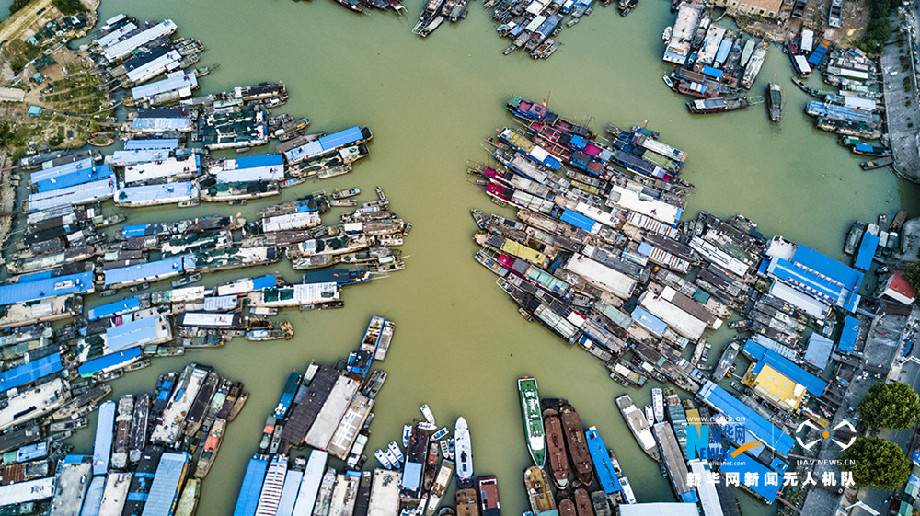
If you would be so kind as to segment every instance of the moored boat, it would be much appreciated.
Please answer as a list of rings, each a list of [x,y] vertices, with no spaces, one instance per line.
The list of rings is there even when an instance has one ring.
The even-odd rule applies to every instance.
[[[454,431],[456,466],[456,473],[458,480],[458,487],[471,487],[474,472],[470,433],[465,418],[459,417],[456,422]]]
[[[652,402],[652,406],[654,414],[654,420],[659,423],[664,421],[664,400],[662,390],[659,386],[651,389]]]
[[[586,443],[580,417],[571,405],[564,405],[559,412],[574,474],[580,483],[585,486],[591,486],[594,471],[589,449]]]
[[[496,476],[492,475],[477,477],[476,482],[479,494],[480,508],[482,516],[500,516],[501,512],[500,507],[500,494]]]
[[[716,97],[712,98],[696,99],[685,104],[692,113],[699,114],[707,114],[747,108],[752,104],[744,97],[730,98],[732,97]]]
[[[545,459],[545,434],[536,379],[527,377],[518,380],[519,395],[522,407],[525,433],[528,449],[536,466],[544,467]]]
[[[556,511],[556,505],[551,492],[549,483],[542,468],[535,466],[531,466],[524,471],[524,484],[531,507],[535,514],[542,514],[547,511]]]
[[[769,83],[766,89],[766,103],[770,120],[774,122],[779,122],[782,117],[782,90],[778,84],[773,83]]]
[[[555,409],[548,409],[544,411],[544,423],[546,434],[547,450],[549,461],[549,465],[553,480],[560,489],[567,487],[569,483],[569,462],[564,439],[561,422]]]

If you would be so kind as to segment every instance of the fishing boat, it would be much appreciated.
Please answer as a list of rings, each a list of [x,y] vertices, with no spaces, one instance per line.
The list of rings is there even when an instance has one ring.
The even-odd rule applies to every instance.
[[[456,465],[456,471],[458,487],[471,487],[474,473],[470,433],[465,418],[459,417],[455,423],[454,434]]]
[[[382,449],[377,449],[374,453],[375,457],[382,466],[387,469],[393,469],[394,465],[387,456],[387,455]]]
[[[673,27],[669,25],[663,31],[662,36],[662,40],[666,43],[671,39]]]
[[[396,441],[391,441],[388,445],[388,450],[393,453],[396,458],[398,463],[404,463],[405,458],[398,445]]]
[[[651,388],[652,406],[654,413],[654,420],[657,422],[663,422],[665,417],[664,412],[664,401],[662,389],[659,387]]]
[[[648,422],[642,413],[635,405],[629,395],[621,395],[615,399],[616,404],[634,437],[644,452],[656,462],[660,460],[660,455],[658,450],[656,441],[652,433]]]
[[[299,185],[307,181],[307,177],[292,177],[284,180],[280,183],[280,188],[288,188]]]
[[[202,274],[200,273],[196,273],[189,276],[184,277],[177,280],[172,281],[172,285],[174,288],[184,286],[191,284],[201,280]]]
[[[583,485],[587,486],[591,485],[594,471],[590,453],[586,441],[580,417],[572,405],[563,405],[559,411],[570,459],[576,479]]]
[[[453,462],[449,460],[443,460],[436,476],[430,492],[430,497],[425,512],[425,516],[434,516],[435,512],[438,508],[449,484],[454,468]]]
[[[226,425],[226,421],[222,419],[217,419],[214,422],[204,444],[194,475],[197,478],[202,478],[206,476],[210,470],[214,459],[220,447]]]
[[[477,477],[477,486],[479,494],[480,508],[482,516],[500,516],[501,512],[500,507],[500,495],[497,481],[497,477],[493,475]]]
[[[405,424],[403,430],[402,439],[402,443],[404,447],[408,447],[411,438],[412,426],[408,424]]]
[[[778,122],[781,121],[782,115],[782,90],[778,84],[773,83],[769,83],[766,89],[767,108],[769,119],[774,122]]]
[[[546,435],[548,458],[553,480],[558,488],[563,489],[569,485],[569,465],[568,454],[566,450],[562,425],[556,410],[550,408],[543,412]]]
[[[721,357],[712,376],[713,377],[713,381],[718,382],[728,374],[729,370],[732,366],[740,348],[739,343],[732,341],[728,346]]]
[[[438,430],[432,434],[431,439],[435,441],[438,441],[444,438],[449,434],[450,430],[446,427],[442,427],[442,428]]]
[[[543,467],[545,462],[545,434],[536,379],[525,377],[518,380],[519,395],[522,407],[525,433],[528,449],[536,466]]]
[[[869,170],[892,165],[894,159],[890,156],[884,156],[886,157],[881,157],[875,160],[865,161],[860,163],[861,169],[865,170]]]
[[[750,89],[752,86],[763,65],[768,46],[767,42],[764,40],[758,44],[745,68],[741,83],[744,88]]]
[[[549,483],[542,468],[535,466],[531,466],[524,471],[524,484],[531,507],[535,514],[544,514],[548,511],[556,511],[556,506]]]
[[[845,239],[844,253],[850,255],[854,254],[861,241],[864,234],[867,228],[866,224],[856,221],[850,226]]]
[[[695,114],[707,114],[734,110],[747,108],[752,104],[744,97],[730,98],[732,97],[716,97],[712,98],[696,99],[686,103],[689,110]]]
[[[663,82],[671,89],[673,90],[675,86],[670,76],[666,74],[662,76],[662,78]]]
[[[754,52],[756,45],[754,38],[749,38],[745,43],[741,54],[740,65],[744,66],[748,63],[752,56]]]
[[[361,192],[360,188],[352,188],[343,190],[337,189],[331,194],[332,199],[346,199],[360,194]]]
[[[456,490],[454,500],[455,500],[456,516],[480,516],[476,489],[472,487],[461,487]]]
[[[435,424],[435,419],[432,412],[430,408],[427,404],[420,405],[420,411],[423,416],[428,424],[434,426]]]
[[[652,408],[651,405],[646,405],[644,408],[644,412],[646,419],[649,423],[652,426],[655,422],[654,413]]]

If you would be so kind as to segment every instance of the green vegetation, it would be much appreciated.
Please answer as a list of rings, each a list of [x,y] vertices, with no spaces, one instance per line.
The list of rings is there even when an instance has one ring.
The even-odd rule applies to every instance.
[[[912,267],[905,271],[905,276],[909,284],[914,288],[915,292],[920,292],[920,261],[916,261]],[[918,251],[918,255],[920,255],[920,251]]]
[[[898,5],[897,0],[868,0],[870,11],[870,19],[866,31],[858,44],[859,48],[870,53],[880,53],[891,34],[891,25],[890,18],[892,8]]]
[[[906,383],[878,383],[871,386],[868,393],[858,404],[858,409],[861,422],[871,428],[877,429],[881,428],[899,430],[912,426],[920,417],[920,396]]]
[[[68,16],[73,15],[86,10],[79,0],[52,0],[52,4],[61,11],[61,13]]]
[[[841,453],[838,459],[845,462],[840,469],[848,469],[852,472],[854,481],[858,487],[875,487],[881,489],[891,490],[904,486],[910,474],[911,465],[900,448],[894,443],[874,437],[860,437],[848,448]]]
[[[30,3],[31,0],[13,0],[12,4],[9,7],[9,15],[12,15]]]

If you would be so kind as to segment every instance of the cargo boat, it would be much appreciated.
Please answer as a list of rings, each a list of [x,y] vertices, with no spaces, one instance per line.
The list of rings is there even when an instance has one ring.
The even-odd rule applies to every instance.
[[[274,417],[278,419],[283,419],[290,407],[302,377],[299,373],[293,372],[289,374],[289,375],[284,387],[278,404],[274,410]]]
[[[132,417],[131,433],[129,443],[129,463],[137,463],[141,458],[147,438],[149,407],[149,398],[147,394],[143,394],[138,396],[135,402]]]
[[[439,506],[448,486],[454,470],[454,463],[449,460],[443,460],[430,491],[430,497],[425,512],[426,516],[433,516]]]
[[[477,477],[476,483],[479,494],[480,508],[482,516],[500,516],[501,512],[500,507],[500,494],[496,476],[492,475]]]
[[[714,382],[718,382],[727,375],[735,360],[740,349],[740,345],[735,341],[729,343],[726,349],[723,353],[712,376]]]
[[[545,462],[545,434],[536,379],[527,377],[518,380],[518,387],[522,407],[525,433],[528,449],[536,466],[543,467]]]
[[[697,99],[686,103],[689,110],[695,114],[707,114],[747,108],[752,104],[744,97],[731,98],[723,97],[715,97],[713,98]]]
[[[193,477],[202,478],[208,474],[219,449],[221,444],[226,424],[226,420],[218,419],[214,422],[204,444]]]
[[[554,481],[557,487],[562,489],[568,486],[569,482],[569,465],[568,454],[566,450],[563,431],[561,422],[555,409],[548,409],[543,412],[545,418],[544,422],[546,433],[547,448],[550,470]]]
[[[894,159],[890,156],[884,156],[886,157],[881,157],[875,160],[872,160],[859,163],[862,170],[869,170],[873,169],[892,165]]]
[[[639,444],[641,449],[650,457],[657,462],[660,458],[655,439],[648,423],[641,411],[635,405],[629,395],[622,395],[616,398],[616,404],[634,437]]]
[[[478,504],[477,491],[474,487],[467,487],[465,488],[458,488],[455,493],[455,498],[456,516],[480,516],[480,512]]]
[[[575,477],[583,486],[591,486],[594,470],[589,449],[586,443],[580,417],[571,405],[564,405],[560,410],[560,417]]]
[[[580,487],[574,491],[574,498],[577,514],[580,516],[593,516],[593,505],[591,497],[586,488]]]
[[[471,444],[471,436],[465,418],[459,417],[456,422],[454,433],[457,483],[459,488],[471,487],[472,485],[474,471]]]
[[[532,510],[537,515],[545,514],[551,511],[556,513],[556,506],[549,483],[541,467],[531,466],[524,471],[524,484]]]
[[[774,122],[779,122],[782,118],[782,90],[778,84],[773,83],[769,83],[766,89],[766,101],[769,119]]]
[[[591,427],[585,433],[588,446],[597,476],[604,493],[608,496],[616,495],[621,489],[620,484],[617,477],[616,472],[605,444],[595,427]]]

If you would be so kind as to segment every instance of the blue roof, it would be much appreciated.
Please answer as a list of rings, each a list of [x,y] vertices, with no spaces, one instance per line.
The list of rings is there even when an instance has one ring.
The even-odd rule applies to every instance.
[[[191,181],[180,182],[153,184],[125,187],[120,189],[116,195],[115,199],[116,203],[160,202],[165,203],[178,202],[175,200],[190,197],[198,197],[196,184]]]
[[[115,401],[106,401],[99,406],[98,416],[93,457],[93,475],[105,475],[108,471],[109,459],[111,451],[116,407]]]
[[[761,441],[781,455],[786,456],[795,444],[793,438],[718,385],[708,380],[697,393],[698,397],[706,403],[714,408],[733,421],[743,422],[746,435],[746,442],[757,440]]]
[[[155,316],[150,316],[127,321],[118,326],[106,328],[107,350],[114,351],[137,345],[147,341],[155,340],[157,334],[156,327],[159,322],[159,318]]]
[[[92,479],[86,492],[80,516],[98,516],[104,494],[106,481],[106,477],[102,476],[97,476]]]
[[[880,241],[880,237],[876,235],[865,233],[860,244],[855,262],[855,268],[860,270],[865,271],[870,267]]]
[[[192,123],[190,117],[138,117],[133,119],[131,124],[132,130],[138,131],[155,132],[163,132],[171,130],[190,130]]]
[[[572,135],[569,144],[571,147],[583,150],[589,141],[583,137],[579,135]]]
[[[283,165],[283,156],[280,154],[267,154],[265,155],[260,155],[246,156],[234,158],[236,165],[236,169],[269,166],[279,166]]]
[[[591,428],[585,432],[588,447],[591,454],[593,464],[602,488],[607,496],[618,492],[622,489],[615,472],[613,464],[607,451],[605,443],[595,428]]]
[[[26,274],[24,274],[17,277],[17,282],[22,283],[45,279],[53,278],[54,270],[46,270],[42,271]]]
[[[121,283],[138,282],[153,279],[158,276],[161,276],[172,273],[181,273],[190,268],[194,268],[194,255],[189,254],[185,255],[172,257],[152,262],[144,263],[121,268],[104,270],[104,284],[108,286]]]
[[[777,353],[771,350],[765,350],[763,358],[756,364],[753,370],[754,374],[759,374],[765,364],[791,380],[806,387],[807,391],[816,396],[822,396],[827,387],[827,383],[808,372],[793,362],[781,356]]]
[[[115,165],[120,166],[126,166],[165,160],[170,156],[172,149],[160,148],[155,149],[142,149],[115,151],[112,156],[111,162]]]
[[[184,88],[196,88],[198,85],[197,77],[194,72],[188,72],[183,74],[177,74],[158,81],[133,87],[131,91],[132,98],[137,99],[144,99],[156,96],[156,95]]]
[[[856,292],[864,274],[799,245],[792,262],[781,258],[773,258],[766,270],[780,281],[793,286],[826,303],[830,303],[843,308],[851,312],[855,310],[859,297]],[[800,254],[808,259],[799,261]],[[803,248],[811,252],[802,253]]]
[[[702,69],[702,74],[712,77],[717,78],[721,78],[724,72],[721,70],[708,65],[705,65]]]
[[[724,475],[728,473],[738,473],[739,483],[770,502],[775,501],[779,490],[779,486],[783,486],[783,476],[787,465],[781,461],[772,463],[778,469],[773,469],[757,461],[746,453],[742,453],[735,457],[730,456],[737,449],[731,448],[728,455],[720,465],[720,472]],[[778,485],[764,485],[768,472],[777,474]],[[759,481],[755,484],[749,485],[744,482],[745,473],[754,473]]]
[[[854,316],[846,315],[844,324],[840,338],[837,345],[837,350],[847,353],[851,353],[854,351],[858,337],[860,325],[859,319]]]
[[[40,441],[40,442],[20,447],[16,452],[16,462],[18,463],[31,461],[40,458],[45,457],[50,451],[49,446],[50,446],[48,441]]]
[[[586,231],[591,232],[596,224],[595,221],[580,213],[569,210],[565,210],[560,217],[560,220],[585,230]]]
[[[138,140],[130,140],[124,143],[124,150],[158,149],[176,149],[179,145],[179,139],[140,139]]]
[[[91,169],[93,166],[93,160],[90,156],[72,162],[50,167],[43,169],[30,172],[30,180],[31,184],[35,184],[41,181],[67,175],[79,171]]]
[[[136,296],[119,301],[98,306],[87,311],[87,316],[88,320],[93,321],[102,318],[135,311],[140,309],[140,297]]]
[[[104,164],[99,166],[77,170],[67,174],[40,180],[34,183],[37,192],[44,192],[67,188],[107,178],[114,176],[114,172],[108,164]]]
[[[266,460],[254,456],[249,461],[240,491],[237,500],[233,516],[254,516],[257,509],[263,481],[268,465]]]
[[[418,463],[407,461],[404,468],[401,486],[405,489],[410,490],[414,490],[419,488],[421,482],[422,464]]]
[[[827,364],[834,344],[833,340],[824,337],[813,331],[810,337],[807,349],[803,359],[820,370],[823,370]]]
[[[142,349],[139,345],[131,348],[125,349],[111,353],[89,361],[78,367],[78,373],[83,377],[88,377],[119,365],[132,362],[142,356]]]
[[[630,315],[638,323],[652,332],[657,335],[662,335],[667,328],[667,325],[657,317],[653,315],[640,306],[637,306]]]
[[[640,242],[637,251],[640,255],[648,257],[650,256],[654,249],[652,245],[646,242]]]
[[[28,362],[1,373],[0,374],[0,391],[4,391],[24,385],[35,381],[45,376],[57,373],[63,370],[60,351],[39,359]]]
[[[836,260],[830,258],[806,246],[798,245],[795,253],[791,261],[797,264],[814,270],[841,284],[847,289],[853,291],[858,289],[864,276],[862,272],[853,269]]]
[[[186,471],[189,461],[189,453],[169,453],[162,454],[141,516],[167,516],[173,514],[176,501],[179,495],[179,488]]]
[[[303,284],[335,282],[340,286],[344,286],[372,280],[370,273],[365,269],[328,269],[326,270],[321,270],[305,271],[303,278]]]
[[[361,128],[359,126],[355,126],[348,129],[327,135],[318,140],[324,151],[328,151],[347,145],[354,143],[363,139]]]
[[[0,285],[0,305],[7,305],[29,302],[51,297],[70,294],[94,292],[92,271],[46,279],[31,281],[24,283],[16,283]]]
[[[263,288],[273,287],[277,285],[276,279],[274,275],[267,275],[251,279],[254,291],[265,289]]]

